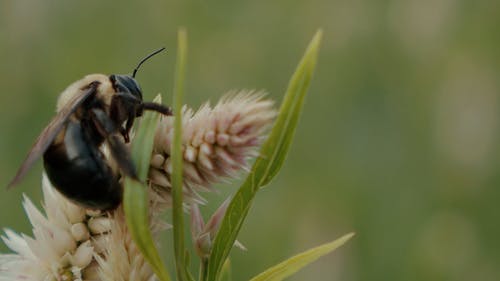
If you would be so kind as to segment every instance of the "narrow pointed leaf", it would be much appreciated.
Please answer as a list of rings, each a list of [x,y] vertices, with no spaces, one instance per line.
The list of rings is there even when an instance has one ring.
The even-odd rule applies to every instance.
[[[185,30],[181,28],[178,33],[178,44],[174,92],[174,103],[173,101],[175,115],[174,126],[174,137],[172,147],[172,155],[173,171],[172,176],[173,220],[173,229],[175,260],[177,278],[182,281],[189,280],[189,273],[186,265],[184,236],[183,203],[183,170],[182,166],[183,162],[182,147],[182,107],[184,91],[184,86],[185,70],[187,51],[187,35]]]
[[[257,181],[256,188],[264,187],[272,180],[282,166],[287,155],[294,136],[305,98],[316,65],[317,57],[322,36],[322,30],[318,30],[309,45],[290,81],[283,101],[281,105],[278,117],[271,133],[267,141],[262,147],[258,161],[263,162],[254,164],[255,171],[254,176],[254,181]]]
[[[140,182],[127,178],[125,179],[123,203],[127,225],[131,233],[132,238],[146,259],[151,265],[155,273],[161,281],[171,281],[170,276],[162,260],[154,243],[150,228],[149,219],[148,190],[141,181],[145,183],[149,167],[155,132],[159,118],[159,114],[148,110],[144,115],[139,128],[134,138],[131,151],[132,158],[136,166]],[[161,104],[161,98],[158,94],[154,101]]]
[[[254,197],[259,188],[269,183],[277,173],[281,167],[290,147],[301,112],[305,96],[307,92],[315,66],[322,34],[320,29],[313,38],[290,81],[276,121],[272,130],[267,140],[263,145],[259,156],[255,162],[250,173],[243,184],[239,189],[230,204],[214,242],[208,265],[207,280],[212,281],[218,280],[221,269],[231,250],[244,220],[251,206]]]
[[[292,257],[268,269],[257,276],[251,279],[250,281],[280,281],[292,275],[307,265],[313,262],[319,258],[333,251],[348,241],[355,233],[350,233],[332,242],[316,247]]]

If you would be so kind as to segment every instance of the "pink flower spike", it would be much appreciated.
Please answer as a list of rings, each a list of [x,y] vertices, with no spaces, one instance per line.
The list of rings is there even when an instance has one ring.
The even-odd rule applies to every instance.
[[[226,182],[239,177],[241,173],[249,171],[249,161],[258,155],[258,148],[264,139],[276,115],[273,102],[264,98],[266,94],[262,91],[246,90],[232,91],[226,95],[213,107],[206,103],[196,112],[186,107],[182,108],[183,146],[183,155],[185,171],[183,180],[185,186],[194,194],[215,190],[211,187],[217,183]],[[161,119],[156,131],[154,146],[149,178],[155,190],[162,196],[170,196],[171,168],[170,154],[173,137],[173,129],[174,117],[166,117]],[[195,199],[187,195],[184,199],[186,203],[193,203]]]

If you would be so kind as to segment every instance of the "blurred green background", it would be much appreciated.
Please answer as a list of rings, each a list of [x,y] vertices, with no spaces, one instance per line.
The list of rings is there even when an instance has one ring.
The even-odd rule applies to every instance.
[[[233,252],[234,280],[245,280],[288,256],[353,231],[358,234],[346,246],[302,271],[291,280],[500,280],[500,230],[498,202],[500,198],[500,6],[498,1],[418,0],[384,1],[353,0],[269,1],[153,1],[70,1],[0,0],[0,186],[5,186],[12,177],[37,135],[53,115],[57,96],[67,85],[89,73],[130,73],[140,58],[158,47],[166,46],[169,51],[152,59],[140,71],[138,79],[148,100],[161,91],[168,102],[172,87],[177,27],[186,26],[189,33],[189,51],[187,103],[195,108],[207,100],[216,101],[227,90],[237,88],[265,88],[272,98],[280,101],[294,67],[317,28],[323,28],[324,36],[317,70],[288,160],[276,180],[259,194],[239,237],[249,250]],[[39,203],[41,166],[39,162],[19,187],[0,195],[0,226],[31,234],[30,226],[21,206],[23,192]],[[222,194],[209,197],[215,202],[204,210],[211,210],[236,188],[224,186]],[[0,251],[8,251],[2,243]]]

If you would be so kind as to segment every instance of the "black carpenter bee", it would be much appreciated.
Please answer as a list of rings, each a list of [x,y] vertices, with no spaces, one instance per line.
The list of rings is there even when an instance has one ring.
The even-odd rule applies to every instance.
[[[49,179],[59,192],[80,206],[92,209],[107,210],[115,209],[122,201],[122,187],[119,181],[122,175],[137,179],[136,169],[125,142],[129,142],[129,133],[136,117],[140,117],[144,110],[152,110],[167,115],[172,115],[171,108],[152,102],[143,102],[141,90],[135,78],[137,71],[143,62],[165,49],[163,48],[152,53],[142,60],[134,70],[132,75],[115,75],[91,74],[72,84],[59,96],[57,104],[57,114],[42,132],[31,149],[16,175],[9,185],[13,186],[19,182],[38,158],[43,155],[44,166]],[[107,144],[111,157],[107,158],[102,151],[102,144]]]

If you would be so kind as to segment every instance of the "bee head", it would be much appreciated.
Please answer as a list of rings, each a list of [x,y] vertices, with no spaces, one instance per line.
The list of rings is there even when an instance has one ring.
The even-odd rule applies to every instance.
[[[139,85],[135,79],[131,76],[127,75],[123,75],[113,74],[109,77],[113,87],[116,92],[117,93],[121,95],[131,95],[139,101],[142,101],[142,91]]]
[[[142,92],[139,85],[135,79],[137,72],[142,64],[150,58],[155,55],[164,50],[164,47],[155,51],[147,56],[141,60],[133,71],[133,75],[118,75],[114,74],[109,77],[112,83],[113,87],[117,94],[122,95],[128,96],[132,95],[136,100],[138,102],[142,102]]]
[[[112,120],[117,124],[123,124],[126,120],[126,124],[122,131],[124,138],[127,143],[129,139],[128,134],[136,117],[142,116],[144,110],[154,110],[166,115],[171,115],[171,109],[155,103],[147,102],[143,102],[142,92],[140,87],[135,78],[137,71],[144,62],[156,54],[164,50],[166,48],[161,48],[142,59],[134,70],[132,75],[123,75],[113,74],[108,77],[114,91],[113,96],[109,105],[110,111],[109,113]]]

